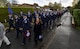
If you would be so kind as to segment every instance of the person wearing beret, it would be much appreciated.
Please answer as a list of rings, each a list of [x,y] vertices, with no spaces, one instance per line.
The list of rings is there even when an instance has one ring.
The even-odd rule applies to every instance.
[[[30,30],[30,22],[28,18],[27,19],[27,14],[23,14],[23,36],[22,45],[25,45],[26,41],[26,37],[28,39],[30,39],[30,33],[31,35]]]
[[[32,21],[32,15],[30,11],[28,11],[28,15],[27,13],[28,17],[29,21],[30,20],[31,23]]]
[[[15,28],[14,25],[14,20],[11,13],[10,15],[9,13],[9,22],[8,20],[9,24],[9,28],[8,32],[10,32],[11,27]]]
[[[15,13],[14,18],[15,18],[14,21],[15,19],[15,24],[16,34],[16,38],[20,37],[19,36],[20,31],[19,30],[20,24],[20,20],[17,13],[16,15]]]

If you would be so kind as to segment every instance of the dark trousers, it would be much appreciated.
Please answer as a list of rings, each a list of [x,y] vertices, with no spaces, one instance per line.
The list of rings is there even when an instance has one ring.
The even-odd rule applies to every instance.
[[[23,37],[22,42],[25,46],[26,42],[26,40],[27,38],[30,42],[31,38],[31,35],[28,37],[25,36],[23,32]],[[31,34],[31,33],[30,32],[30,34]]]
[[[26,39],[23,35],[22,43],[25,44],[26,43]]]
[[[20,34],[19,28],[16,28],[16,38],[20,37],[19,36],[19,32]]]
[[[38,42],[38,34],[35,33],[34,36],[34,41],[36,45]]]
[[[34,40],[35,44],[38,44],[38,41],[41,41],[42,43],[42,39],[39,39],[39,35],[42,35],[42,33],[35,33],[34,36]]]
[[[12,30],[10,29],[12,28],[10,27],[15,28],[13,24],[9,24],[9,30],[8,31]]]

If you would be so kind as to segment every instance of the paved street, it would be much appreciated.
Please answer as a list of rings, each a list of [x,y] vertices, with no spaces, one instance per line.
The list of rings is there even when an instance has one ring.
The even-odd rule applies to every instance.
[[[55,34],[52,39],[47,45],[46,48],[43,49],[80,49],[80,32],[72,27],[71,24],[71,14],[68,12],[66,13],[62,16],[61,21],[62,25],[57,28],[55,32]]]

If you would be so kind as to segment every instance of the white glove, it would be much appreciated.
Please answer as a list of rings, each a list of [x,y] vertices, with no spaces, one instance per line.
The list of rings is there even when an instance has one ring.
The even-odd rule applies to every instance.
[[[30,36],[30,32],[27,32],[26,36],[29,37]]]

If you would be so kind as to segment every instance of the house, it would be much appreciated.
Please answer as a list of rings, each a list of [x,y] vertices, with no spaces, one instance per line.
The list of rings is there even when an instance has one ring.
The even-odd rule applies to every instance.
[[[78,0],[74,0],[72,3],[73,7],[74,6],[80,1]]]
[[[0,0],[0,7],[2,7],[6,6],[6,4],[7,0]]]

